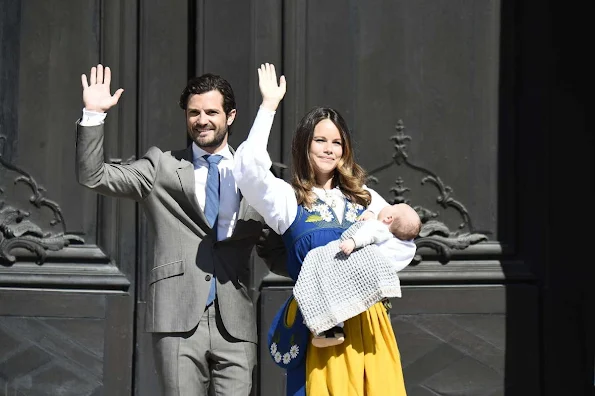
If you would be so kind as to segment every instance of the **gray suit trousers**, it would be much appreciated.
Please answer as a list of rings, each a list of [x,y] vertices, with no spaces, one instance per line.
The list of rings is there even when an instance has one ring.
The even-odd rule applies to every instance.
[[[155,358],[164,396],[247,396],[251,393],[252,380],[257,357],[257,347],[255,343],[238,340],[229,335],[221,321],[217,304],[210,305],[206,310],[197,327],[189,332],[179,333],[153,333],[153,343]]]

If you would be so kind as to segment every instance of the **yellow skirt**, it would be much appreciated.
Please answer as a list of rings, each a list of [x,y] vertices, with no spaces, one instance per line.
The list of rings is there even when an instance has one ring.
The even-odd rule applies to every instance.
[[[400,359],[400,355],[390,321],[382,303],[377,303],[367,311],[346,321],[344,325],[345,335],[345,342],[334,347],[316,348],[309,343],[306,358],[306,395],[311,396],[405,396],[406,394]]]

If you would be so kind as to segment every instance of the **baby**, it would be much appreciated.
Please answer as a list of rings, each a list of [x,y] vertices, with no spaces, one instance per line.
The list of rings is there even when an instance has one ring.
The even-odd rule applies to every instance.
[[[412,241],[419,233],[421,226],[417,213],[409,205],[403,204],[396,204],[382,209],[378,215],[377,219],[373,219],[373,213],[368,211],[362,214],[361,220],[366,222],[351,238],[347,239],[340,243],[340,248],[347,256],[356,248],[360,248],[373,243],[379,244],[388,240],[393,236],[402,241]]]
[[[307,325],[314,335],[311,343],[317,347],[325,347],[339,344],[344,341],[343,321],[363,312],[382,299],[401,296],[400,283],[396,273],[408,265],[415,253],[416,247],[412,240],[419,234],[421,224],[416,211],[406,204],[397,204],[383,208],[375,220],[372,212],[364,212],[360,221],[354,224],[342,234],[341,239],[310,251],[304,260],[298,279],[294,288],[294,295]],[[387,256],[397,260],[389,261]],[[398,238],[388,243],[394,237]]]

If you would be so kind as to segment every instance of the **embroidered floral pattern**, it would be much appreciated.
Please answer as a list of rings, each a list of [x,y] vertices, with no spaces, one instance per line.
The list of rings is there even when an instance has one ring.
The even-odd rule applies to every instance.
[[[300,349],[298,345],[292,344],[289,351],[283,354],[278,349],[277,343],[273,342],[270,346],[270,352],[272,357],[276,363],[284,362],[282,363],[287,366],[290,362],[298,357]]]
[[[332,222],[335,218],[335,217],[329,205],[324,202],[319,200],[319,203],[313,205],[309,208],[304,206],[304,210],[311,214],[306,218],[305,222],[320,222],[318,221]],[[357,204],[347,201],[345,209],[345,220],[350,223],[354,223],[357,219],[358,213],[364,209],[362,205]]]
[[[363,206],[359,204],[350,202],[347,202],[346,207],[345,214],[345,218],[347,221],[352,223],[356,221],[359,212],[364,210]]]
[[[285,353],[283,356],[283,363],[285,364],[289,364],[292,358],[291,357],[289,353]]]
[[[290,352],[289,352],[292,359],[294,359],[298,356],[299,352],[299,346],[297,345],[292,345],[291,349],[290,347]]]
[[[317,222],[322,221],[322,217],[318,215],[314,214],[313,215],[309,215],[305,221],[309,223],[310,222]]]
[[[315,222],[323,220],[327,222],[333,221],[334,217],[330,208],[326,203],[318,203],[320,204],[315,204],[310,208],[305,208],[306,212],[312,213],[306,220],[306,222]]]

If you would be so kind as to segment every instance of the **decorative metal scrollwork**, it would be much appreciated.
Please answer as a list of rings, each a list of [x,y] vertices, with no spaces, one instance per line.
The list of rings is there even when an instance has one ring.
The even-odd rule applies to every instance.
[[[415,240],[417,247],[428,247],[434,250],[440,255],[443,262],[449,261],[454,250],[463,250],[473,244],[488,240],[486,235],[474,232],[470,215],[464,205],[453,197],[453,189],[444,183],[438,175],[427,169],[410,162],[406,144],[413,139],[404,133],[405,128],[403,123],[400,119],[396,126],[396,134],[389,138],[394,142],[395,153],[391,162],[369,172],[367,183],[378,183],[378,179],[373,175],[394,165],[400,166],[404,165],[423,174],[421,185],[430,184],[436,187],[439,193],[435,201],[444,209],[453,208],[460,214],[462,220],[456,231],[452,231],[443,223],[437,220],[439,214],[421,206],[413,206],[422,220],[422,227],[419,235]],[[405,195],[410,189],[406,187],[403,179],[399,176],[395,182],[395,186],[390,188],[390,192],[395,196],[390,200],[392,204],[399,203],[411,204]],[[422,260],[418,254],[413,261],[418,263]],[[464,232],[465,228],[469,232]]]
[[[51,232],[43,231],[41,227],[27,219],[30,215],[30,212],[13,207],[0,197],[0,262],[14,263],[17,259],[11,252],[17,248],[24,248],[36,254],[40,262],[44,261],[47,255],[46,250],[58,251],[73,243],[84,243],[84,239],[78,236],[65,233],[65,222],[59,204],[45,197],[45,189],[37,183],[31,175],[3,158],[3,152],[0,150],[0,165],[9,170],[20,174],[14,180],[14,184],[22,183],[30,187],[32,194],[28,200],[36,209],[49,208],[53,216],[49,225],[53,227],[60,225],[62,229],[60,232]],[[0,135],[0,141],[6,141],[6,137]],[[0,186],[0,195],[4,195],[4,191]]]

